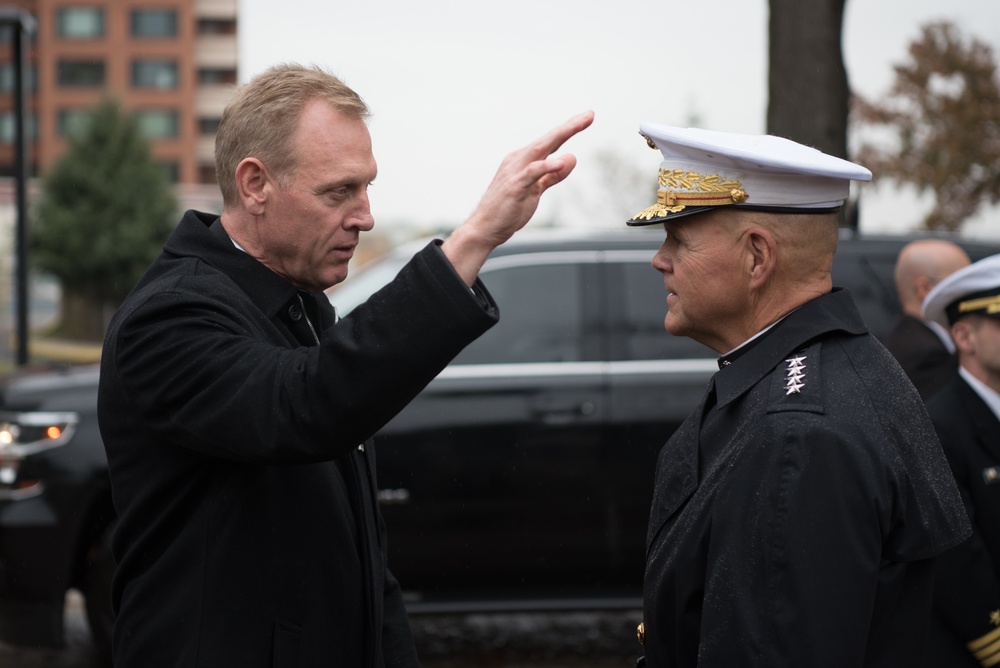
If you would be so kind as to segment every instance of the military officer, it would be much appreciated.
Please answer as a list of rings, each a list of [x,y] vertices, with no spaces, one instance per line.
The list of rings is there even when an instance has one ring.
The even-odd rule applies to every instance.
[[[778,137],[739,135],[645,123],[639,131],[662,154],[657,202],[628,222],[632,225],[662,224],[667,236],[652,265],[662,273],[666,292],[665,326],[671,335],[691,337],[720,353],[719,367],[702,402],[664,446],[658,459],[647,541],[643,631],[645,665],[651,668],[703,666],[899,667],[921,665],[930,610],[934,557],[968,537],[970,529],[962,502],[921,399],[892,356],[868,331],[847,291],[832,286],[830,271],[838,239],[837,211],[848,198],[850,180],[870,180],[868,169]]]
[[[954,474],[973,527],[972,538],[942,555],[936,569],[933,615],[929,637],[928,668],[1000,665],[1000,418],[1000,254],[979,261],[947,277],[928,295],[923,304],[925,317],[949,328],[955,341],[959,364],[958,375],[927,403],[928,410]]]

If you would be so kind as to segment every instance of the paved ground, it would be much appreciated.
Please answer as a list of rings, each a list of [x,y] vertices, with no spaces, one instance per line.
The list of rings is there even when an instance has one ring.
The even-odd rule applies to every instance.
[[[34,649],[20,648],[0,643],[0,667],[5,668],[105,668],[98,659],[90,642],[89,631],[85,619],[82,598],[73,592],[67,597],[66,616],[66,632],[67,646],[63,649]]]
[[[592,668],[632,668],[639,649],[633,632],[640,617],[640,611],[602,613],[592,612],[474,615],[419,616],[411,621],[424,668]],[[79,596],[72,593],[67,599],[66,617],[67,629],[67,647],[59,650],[23,649],[0,643],[0,668],[108,668],[97,660],[90,639]]]

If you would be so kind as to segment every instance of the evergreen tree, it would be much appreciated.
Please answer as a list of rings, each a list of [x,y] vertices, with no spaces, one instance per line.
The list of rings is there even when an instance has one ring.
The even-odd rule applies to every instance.
[[[105,99],[88,114],[86,120],[70,139],[66,153],[45,176],[31,232],[31,256],[35,267],[60,279],[63,291],[60,334],[74,338],[101,339],[110,315],[160,250],[172,229],[178,205],[163,169],[152,160],[149,145],[132,117],[122,112],[115,100]]]

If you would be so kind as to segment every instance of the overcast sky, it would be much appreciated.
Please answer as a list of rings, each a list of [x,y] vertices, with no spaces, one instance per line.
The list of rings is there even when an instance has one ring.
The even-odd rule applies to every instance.
[[[639,122],[648,121],[745,133],[765,132],[767,64],[767,0],[715,0],[710,3],[628,0],[505,0],[496,3],[473,0],[375,0],[347,2],[332,0],[240,0],[240,78],[244,81],[271,65],[284,62],[322,65],[342,78],[365,98],[375,114],[370,124],[379,174],[371,192],[376,224],[457,225],[470,213],[503,157],[576,112],[594,109],[595,125],[565,147],[580,159],[576,173],[547,194],[536,219],[567,218],[591,226],[618,226],[634,212],[609,195],[599,167],[608,152],[621,160],[621,171],[648,174],[648,189],[653,190],[660,158],[637,134]],[[1000,59],[1000,0],[848,0],[845,18],[844,55],[852,88],[868,97],[880,97],[892,83],[892,65],[905,59],[907,44],[919,35],[920,26],[932,20],[950,19],[968,35],[990,44]],[[921,213],[911,194],[900,194],[889,184],[863,190],[862,228],[868,231],[897,231],[915,225]],[[993,209],[968,229],[974,234],[1000,236],[1000,210]]]

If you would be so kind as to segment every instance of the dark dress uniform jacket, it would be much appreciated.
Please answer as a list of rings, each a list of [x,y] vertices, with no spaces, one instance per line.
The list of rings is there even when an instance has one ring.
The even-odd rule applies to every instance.
[[[867,331],[847,291],[836,290],[802,306],[722,364],[710,387],[708,411],[701,405],[667,442],[659,456],[648,537],[644,598],[645,652],[647,668],[756,666],[761,668],[878,666],[892,668],[920,665],[930,609],[934,556],[969,535],[968,520],[920,398],[892,356]]]
[[[188,211],[160,255],[118,311],[107,334],[101,369],[99,415],[119,521],[113,544],[118,566],[111,597],[118,614],[114,643],[115,668],[198,667],[349,667],[416,666],[417,660],[398,584],[386,567],[386,539],[376,500],[375,453],[368,439],[429,382],[460,349],[496,322],[496,308],[480,285],[476,296],[459,278],[435,243],[418,253],[393,282],[338,323],[327,299],[301,292],[233,245],[215,216]]]
[[[925,401],[956,377],[958,366],[957,359],[945,346],[936,333],[922,321],[904,313],[897,322],[886,341],[886,347],[892,353]]]
[[[1000,422],[980,396],[963,378],[956,376],[952,383],[928,402],[928,410],[952,469],[973,527],[973,535],[969,540],[942,555],[936,569],[935,604],[929,641],[928,668],[956,668],[981,665],[967,647],[968,643],[983,639],[978,645],[990,656],[1000,659],[1000,650],[988,650],[989,643],[1000,639],[1000,552]]]

